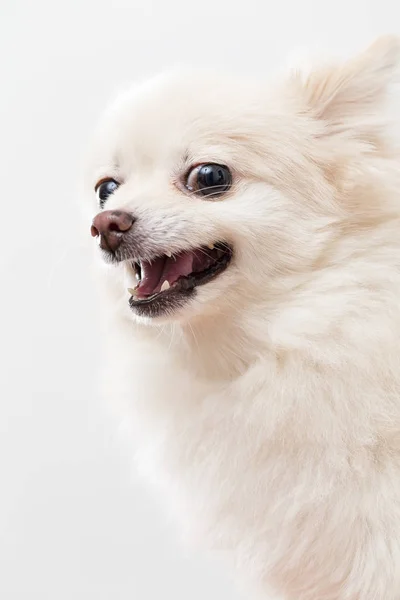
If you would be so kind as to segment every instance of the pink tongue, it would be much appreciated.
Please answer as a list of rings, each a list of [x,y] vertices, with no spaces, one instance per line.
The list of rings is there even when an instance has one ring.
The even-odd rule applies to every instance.
[[[149,296],[154,294],[159,283],[166,260],[166,257],[160,257],[151,262],[152,263],[142,261],[141,266],[141,278],[140,283],[138,288],[138,292],[140,296]]]
[[[193,272],[193,261],[196,256],[192,253],[183,253],[172,258],[162,257],[156,259],[150,263],[146,262],[141,262],[141,280],[137,291],[139,297],[150,296],[161,291],[161,287],[166,280],[171,287],[180,277],[187,276]]]
[[[187,276],[193,272],[193,266],[194,254],[190,253],[183,253],[173,258],[168,258],[165,264],[165,267],[162,276],[161,285],[166,279],[171,286],[174,283],[181,277]]]

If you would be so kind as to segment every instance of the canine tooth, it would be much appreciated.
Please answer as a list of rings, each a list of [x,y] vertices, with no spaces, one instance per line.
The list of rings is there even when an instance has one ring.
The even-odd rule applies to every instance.
[[[168,290],[170,288],[170,284],[169,284],[168,280],[165,280],[162,285],[161,288],[161,292]]]
[[[137,288],[128,288],[128,293],[133,296],[136,296],[137,294]]]
[[[170,251],[165,253],[168,258],[171,258],[172,257],[172,253]]]
[[[211,250],[213,250],[215,248],[214,244],[208,244],[208,248]]]

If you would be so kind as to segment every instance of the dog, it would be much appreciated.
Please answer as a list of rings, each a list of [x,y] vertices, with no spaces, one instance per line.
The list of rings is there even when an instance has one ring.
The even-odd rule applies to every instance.
[[[212,549],[223,550],[241,581],[255,594],[269,600],[400,600],[400,198],[399,109],[396,100],[400,55],[400,40],[391,36],[381,38],[357,57],[290,71],[272,82],[202,70],[178,69],[165,72],[122,93],[108,109],[95,132],[86,171],[85,190],[90,206],[99,285],[100,319],[107,352],[107,373],[103,389],[116,411],[131,429],[139,464],[167,506],[181,521],[182,532]]]

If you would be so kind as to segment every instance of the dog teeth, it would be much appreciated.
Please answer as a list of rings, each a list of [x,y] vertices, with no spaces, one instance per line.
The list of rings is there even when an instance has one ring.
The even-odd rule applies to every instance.
[[[137,294],[137,288],[128,288],[128,290],[127,290],[130,295],[135,297]]]
[[[170,288],[170,284],[169,284],[168,280],[165,280],[162,285],[160,291],[163,292],[169,289]]]
[[[167,252],[165,253],[168,258],[171,258],[172,257],[172,253],[171,252]]]
[[[214,244],[208,244],[208,248],[211,250],[213,250],[215,248]]]

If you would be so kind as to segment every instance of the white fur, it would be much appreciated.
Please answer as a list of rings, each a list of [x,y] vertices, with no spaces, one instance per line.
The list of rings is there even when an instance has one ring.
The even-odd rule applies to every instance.
[[[126,93],[107,113],[97,133],[88,170],[87,187],[95,215],[94,183],[102,176],[119,176],[124,182],[106,207],[129,209],[137,218],[138,236],[160,252],[183,250],[223,239],[235,247],[234,261],[224,274],[199,289],[196,298],[179,312],[151,322],[135,319],[129,308],[126,288],[133,283],[130,269],[125,264],[104,268],[105,328],[109,373],[107,395],[120,414],[130,422],[139,450],[139,463],[177,513],[190,534],[201,537],[211,547],[227,550],[237,569],[264,598],[286,600],[400,600],[400,168],[398,148],[399,105],[392,102],[399,64],[399,41],[385,37],[360,56],[345,63],[314,68],[307,74],[295,72],[274,86],[199,72],[171,72]],[[228,164],[234,172],[233,192],[215,202],[187,196],[175,185],[189,164],[204,161]]]

